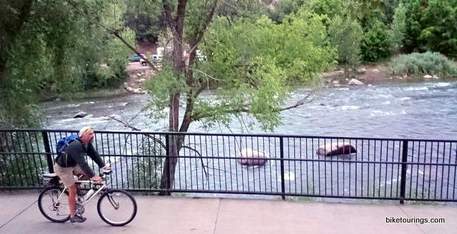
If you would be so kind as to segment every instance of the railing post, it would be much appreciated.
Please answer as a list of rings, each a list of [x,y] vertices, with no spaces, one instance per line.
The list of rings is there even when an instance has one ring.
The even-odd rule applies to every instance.
[[[172,152],[171,153],[170,140],[171,135],[167,134],[165,139],[166,151],[167,152],[165,161],[166,163],[167,170],[166,170],[168,173],[168,178],[166,182],[166,190],[167,195],[170,195],[170,191],[171,183],[170,184],[171,176],[171,169],[170,164]]]
[[[52,154],[50,146],[50,144],[47,132],[46,131],[42,131],[42,136],[45,150],[46,154],[47,163],[48,167],[48,171],[51,173],[54,173],[53,164]]]
[[[400,190],[400,204],[404,204],[405,195],[406,189],[406,181],[407,163],[408,144],[408,142],[407,140],[403,140],[402,143],[402,162],[401,171]]]
[[[281,135],[280,140],[280,161],[281,179],[281,192],[282,200],[285,200],[285,180],[284,163],[284,145],[283,138]]]

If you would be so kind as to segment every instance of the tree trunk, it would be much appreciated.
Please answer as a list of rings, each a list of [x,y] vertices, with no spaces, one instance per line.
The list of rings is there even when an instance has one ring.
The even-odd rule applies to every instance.
[[[170,25],[170,29],[172,30],[173,38],[173,69],[178,79],[180,75],[185,74],[185,64],[183,58],[183,32],[185,13],[187,2],[187,0],[179,0],[176,12],[176,17]],[[165,159],[161,180],[160,189],[165,190],[160,192],[161,195],[170,195],[169,190],[173,187],[175,170],[179,154],[179,150],[181,146],[178,135],[169,135],[167,141],[167,156]],[[179,109],[180,93],[178,92],[170,95],[169,125],[169,132],[179,132]],[[164,3],[164,7],[166,11],[170,10],[168,4]],[[167,11],[168,21],[171,21],[171,15]]]

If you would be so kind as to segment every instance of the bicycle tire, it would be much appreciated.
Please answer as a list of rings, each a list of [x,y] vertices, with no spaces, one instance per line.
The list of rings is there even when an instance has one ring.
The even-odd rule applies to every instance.
[[[135,218],[137,211],[137,204],[135,198],[129,193],[123,190],[115,189],[111,190],[109,190],[102,194],[99,199],[97,205],[97,210],[99,215],[104,222],[113,226],[123,226],[129,223]],[[131,214],[127,214],[127,218],[125,220],[119,221],[114,221],[107,217],[107,215],[103,213],[102,203],[106,201],[113,206],[111,207],[115,209],[116,210],[120,208],[120,207],[115,208],[113,204],[112,201],[115,198],[111,197],[115,194],[117,194],[117,196],[122,195],[120,194],[125,195],[124,200],[130,203],[131,203],[133,209],[131,212]],[[111,201],[108,199],[112,199]]]
[[[62,223],[68,221],[70,217],[68,207],[67,208],[68,204],[67,205],[66,207],[62,207],[63,211],[62,212],[66,214],[61,218],[54,218],[47,212],[54,212],[59,216],[60,203],[57,204],[57,208],[53,198],[57,199],[58,194],[60,194],[62,190],[61,188],[57,187],[48,187],[43,190],[40,194],[38,198],[38,206],[41,213],[49,220],[53,222]],[[47,199],[46,198],[48,194],[51,196],[52,203],[52,208],[58,210],[52,210],[50,209],[51,207],[46,207],[46,206],[43,199]],[[68,202],[68,193],[65,193],[65,196],[62,198],[63,202]]]

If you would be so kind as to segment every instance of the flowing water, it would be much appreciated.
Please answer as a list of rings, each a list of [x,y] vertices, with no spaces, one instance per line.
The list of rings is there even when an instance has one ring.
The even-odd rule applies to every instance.
[[[457,139],[457,82],[432,82],[428,83],[388,84],[384,85],[343,88],[324,88],[314,94],[312,100],[297,108],[282,112],[282,124],[274,129],[274,133],[284,134],[363,137],[377,137],[394,138],[398,137],[436,139]],[[43,103],[42,108],[45,114],[44,127],[50,129],[78,129],[83,126],[90,125],[97,130],[131,130],[122,124],[107,117],[113,115],[142,130],[155,131],[162,131],[167,129],[167,123],[165,119],[155,122],[149,119],[146,112],[140,112],[148,102],[148,95],[131,95],[121,97],[70,102],[53,102]],[[254,121],[246,117],[243,124],[236,120],[230,124],[231,131],[237,133],[264,133],[263,129],[257,128],[247,130],[243,126],[248,125]],[[204,132],[227,133],[227,129],[220,127],[210,129],[204,128],[198,122],[193,124],[188,132]],[[310,92],[306,89],[297,89],[291,94],[290,105],[304,97]],[[89,115],[82,119],[72,118],[79,111],[86,111]],[[204,98],[211,98],[212,93],[206,93]]]
[[[301,106],[281,113],[282,121],[281,125],[274,129],[274,133],[283,134],[318,136],[367,137],[434,139],[457,140],[457,82],[426,82],[424,83],[399,83],[370,86],[334,88],[323,88],[313,94],[311,99]],[[365,142],[357,143],[356,147],[365,151],[352,158],[337,158],[337,162],[309,163],[304,161],[287,163],[284,174],[287,189],[302,193],[309,193],[315,189],[321,194],[340,186],[343,194],[361,195],[353,186],[376,181],[369,185],[368,192],[374,193],[379,192],[382,186],[390,187],[390,196],[398,194],[399,157],[400,147],[398,143],[384,143],[384,148],[390,152],[370,152],[370,146]],[[149,95],[130,95],[120,97],[68,102],[50,102],[41,104],[45,114],[44,127],[48,129],[77,129],[88,124],[98,130],[131,130],[108,116],[114,116],[144,131],[167,131],[167,120],[151,121],[146,112],[142,111],[148,103]],[[269,191],[278,191],[280,187],[280,162],[272,160],[263,167],[257,168],[242,167],[233,160],[218,159],[214,160],[206,160],[206,166],[197,158],[183,158],[178,163],[178,174],[174,185],[184,189],[225,189],[242,190],[247,186],[262,186]],[[408,169],[407,173],[416,189],[428,185],[428,191],[435,191],[439,180],[441,186],[447,185],[445,194],[455,194],[455,168],[417,165]],[[414,157],[421,162],[452,162],[456,144],[426,146],[418,144],[408,157]],[[230,125],[230,130],[224,127],[205,128],[199,123],[193,123],[189,132],[236,133],[268,133],[257,127],[247,130],[244,126],[256,122],[247,116],[242,122],[234,120]],[[296,145],[294,139],[292,148],[286,150],[300,153],[299,157],[313,160],[320,159],[314,154],[315,150]],[[303,88],[294,90],[288,103],[290,105],[308,95],[311,90]],[[395,163],[378,166],[360,164],[353,160],[374,160]],[[445,151],[445,156],[431,153],[432,158],[425,154],[428,146],[428,150]],[[80,120],[72,117],[81,110],[89,114]],[[239,153],[219,152],[223,156],[239,156]],[[210,92],[202,93],[203,97],[210,99],[214,94]],[[202,147],[203,142],[190,142],[196,147]],[[231,142],[229,147],[236,148],[238,143]],[[346,179],[333,181],[335,175]],[[358,178],[353,179],[355,173],[360,173]],[[269,147],[278,143],[268,142]],[[273,149],[276,158],[278,149]],[[124,164],[132,166],[133,161]],[[205,173],[209,173],[211,177],[205,177]],[[218,147],[213,144],[205,147]],[[324,192],[320,189],[323,183]],[[384,189],[386,196],[389,191]],[[327,186],[327,179],[331,180]],[[333,165],[342,165],[337,168]]]

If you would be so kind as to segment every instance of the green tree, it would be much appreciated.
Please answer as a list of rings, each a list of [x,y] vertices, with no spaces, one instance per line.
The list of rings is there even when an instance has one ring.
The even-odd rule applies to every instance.
[[[282,22],[282,21],[286,16],[296,12],[305,4],[305,0],[281,0],[275,8],[268,10],[270,18],[276,22]]]
[[[453,57],[457,57],[457,28],[452,26],[457,24],[457,1],[452,1],[430,0],[425,1],[417,0],[413,0],[411,1],[405,1],[404,4],[406,8],[406,30],[404,44],[407,52],[419,51],[421,52],[429,50],[438,52]]]
[[[161,14],[161,6],[155,1],[131,0],[126,1],[126,10],[124,14],[124,19],[125,25],[134,31],[136,36],[136,41],[142,41],[157,42],[160,32],[165,28],[165,23]]]
[[[393,17],[393,21],[391,25],[390,38],[392,44],[392,48],[394,52],[398,52],[402,49],[405,36],[406,28],[406,10],[405,6],[401,3],[400,4],[395,10],[394,16]]]
[[[69,95],[76,91],[99,87],[104,87],[119,83],[125,77],[124,73],[128,48],[120,44],[115,37],[109,35],[100,25],[105,25],[111,28],[119,28],[122,24],[122,14],[113,17],[112,11],[121,12],[125,10],[121,3],[114,3],[94,1],[79,1],[77,4],[71,1],[61,1],[46,0],[42,1],[5,1],[2,8],[1,21],[1,53],[0,66],[1,70],[0,87],[0,122],[10,127],[21,127],[39,124],[39,116],[36,107],[37,101],[51,95]],[[128,38],[134,35],[128,31],[121,31]],[[83,17],[85,12],[94,12],[90,17]]]
[[[349,77],[349,69],[353,69],[359,64],[360,60],[360,54],[361,50],[360,47],[363,35],[363,32],[361,27],[356,20],[354,20],[347,16],[343,18],[339,16],[337,16],[330,21],[329,31],[329,35],[331,43],[335,46],[338,52],[338,63],[344,65],[345,78]]]
[[[390,56],[391,52],[391,45],[388,28],[383,22],[375,18],[368,24],[365,30],[362,42],[361,49],[362,57],[365,62],[375,62],[386,58]]]
[[[234,22],[226,17],[219,18],[215,23],[211,24],[216,12],[219,1],[191,1],[180,0],[176,2],[163,1],[163,14],[173,42],[173,49],[169,63],[165,62],[163,69],[157,77],[148,83],[148,88],[153,96],[152,103],[154,115],[167,114],[162,111],[168,109],[169,131],[176,132],[186,132],[192,122],[201,121],[208,123],[220,122],[225,123],[233,116],[251,113],[268,130],[279,124],[279,112],[290,107],[283,107],[290,84],[311,79],[319,72],[326,68],[333,62],[334,54],[325,39],[327,34],[321,17],[303,10],[287,19],[283,24],[277,25],[264,17],[254,21],[244,18]],[[169,150],[162,175],[161,188],[167,190],[173,183],[176,164],[183,141],[183,136],[172,136],[169,140]],[[209,80],[215,81],[220,89],[217,89],[217,97],[213,100],[207,100],[199,96]],[[207,57],[207,62],[202,62],[196,59],[196,52],[199,47]],[[188,60],[183,57],[183,50],[190,51]],[[180,101],[183,101],[184,115],[180,114]]]

